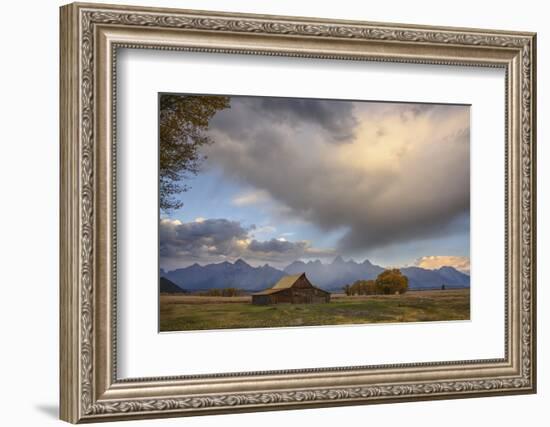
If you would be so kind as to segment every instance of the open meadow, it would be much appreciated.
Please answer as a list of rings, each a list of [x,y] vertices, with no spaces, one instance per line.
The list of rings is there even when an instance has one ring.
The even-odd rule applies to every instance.
[[[216,297],[192,295],[160,294],[160,332],[173,331],[300,326],[379,323],[412,322],[466,320],[470,319],[470,289],[454,289],[452,290],[410,291],[400,295],[347,296],[343,294],[332,294],[330,303],[305,304],[252,305],[250,296],[224,297]]]

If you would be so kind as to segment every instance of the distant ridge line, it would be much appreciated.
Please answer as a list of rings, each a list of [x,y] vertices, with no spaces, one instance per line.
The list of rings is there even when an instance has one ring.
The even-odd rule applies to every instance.
[[[385,268],[371,263],[368,259],[359,264],[353,260],[346,261],[339,255],[330,264],[324,264],[318,260],[306,262],[299,260],[294,261],[282,270],[266,265],[254,267],[239,257],[233,264],[227,261],[203,265],[196,263],[190,266],[169,271],[161,270],[160,276],[168,279],[180,287],[187,290],[204,290],[230,287],[234,287],[248,291],[255,291],[271,287],[285,275],[304,273],[314,285],[326,290],[341,290],[344,285],[351,284],[357,280],[364,280],[375,279]],[[432,270],[414,266],[400,268],[401,272],[408,277],[410,289],[437,289],[443,286],[447,288],[465,288],[470,286],[470,276],[449,266],[445,266]]]

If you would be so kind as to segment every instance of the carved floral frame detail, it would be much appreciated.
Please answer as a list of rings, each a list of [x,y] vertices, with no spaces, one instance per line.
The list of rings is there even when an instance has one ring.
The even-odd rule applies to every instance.
[[[72,4],[61,8],[61,319],[61,419],[74,422],[201,414],[476,396],[510,393],[532,393],[536,390],[535,289],[535,34],[525,33],[327,20],[84,4]],[[116,286],[104,290],[101,278],[110,275],[116,282],[116,258],[101,250],[106,247],[116,248],[116,186],[112,178],[116,169],[116,154],[113,148],[116,129],[116,52],[118,48],[136,48],[186,50],[233,54],[274,55],[338,59],[498,67],[506,68],[507,125],[506,224],[506,338],[504,359],[379,366],[346,367],[183,377],[116,380]],[[261,381],[275,377],[273,386],[239,389],[239,381]],[[201,393],[181,392],[187,382],[212,387]],[[107,40],[109,31],[127,31],[124,40]],[[174,42],[182,34],[194,35],[195,44]],[[293,379],[299,386],[283,387],[285,378]],[[510,369],[508,374],[491,374],[490,369]],[[105,134],[110,136],[112,144],[103,144]],[[144,35],[154,41],[143,43],[139,38]],[[351,379],[364,374],[365,383]],[[416,380],[424,375],[433,374],[433,379]],[[111,181],[103,182],[103,174],[111,175]],[[132,38],[132,31],[140,31],[140,37]]]

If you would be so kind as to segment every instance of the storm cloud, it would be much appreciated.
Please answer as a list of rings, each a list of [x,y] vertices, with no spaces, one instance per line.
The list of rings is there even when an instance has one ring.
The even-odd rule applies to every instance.
[[[297,251],[303,253],[307,246],[307,242],[291,242],[286,240],[274,239],[264,241],[252,240],[249,245],[248,248],[250,251],[268,253],[272,252],[279,253],[292,253]]]
[[[353,111],[353,103],[322,100],[290,98],[266,98],[256,98],[253,102],[258,103],[257,109],[265,113],[274,123],[291,123],[295,126],[303,126],[304,123],[316,124],[319,128],[325,130],[331,138],[337,141],[346,141],[353,138],[355,129],[358,123]]]
[[[284,214],[312,224],[325,231],[344,230],[338,249],[345,253],[354,253],[419,239],[439,237],[458,232],[467,232],[467,224],[460,219],[469,213],[470,157],[469,106],[300,100],[235,97],[231,99],[231,109],[218,113],[212,122],[210,132],[215,142],[205,150],[208,157],[207,167],[220,168],[228,179],[239,181],[268,195]]]
[[[199,219],[192,222],[182,222],[178,220],[162,219],[159,226],[160,244],[160,258],[172,258],[200,259],[204,257],[210,258],[220,256],[230,256],[239,253],[239,247],[243,246],[248,238],[249,229],[243,228],[239,222],[222,219]]]
[[[299,241],[293,242],[282,239],[273,239],[261,241],[254,238],[255,226],[245,227],[236,221],[220,218],[218,219],[200,219],[190,222],[183,222],[171,219],[161,219],[159,227],[160,241],[160,259],[162,268],[170,269],[196,262],[204,264],[226,261],[234,261],[239,258],[244,258],[253,264],[268,263],[277,266],[283,266],[299,258],[306,257],[323,257],[335,254],[332,250],[314,249],[308,241]]]
[[[259,129],[254,126],[249,126],[251,112],[255,113],[254,118],[261,114],[262,124],[271,124],[262,130],[266,131],[272,126],[289,128],[299,131],[308,130],[322,135],[326,141],[339,143],[353,140],[356,129],[359,123],[354,113],[354,103],[348,102],[336,102],[328,100],[322,100],[291,98],[261,97],[232,97],[231,102],[231,107],[227,114],[217,114],[212,121],[212,126],[219,129],[223,129],[225,133],[234,138],[245,138],[253,137]]]

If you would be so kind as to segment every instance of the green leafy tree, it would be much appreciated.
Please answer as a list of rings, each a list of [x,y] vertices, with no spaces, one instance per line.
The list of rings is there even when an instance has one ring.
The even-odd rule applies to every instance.
[[[408,289],[408,278],[404,275],[403,275],[399,269],[390,269],[386,270],[379,274],[376,280],[376,294],[393,294],[397,293],[401,294],[405,293]]]
[[[163,94],[160,98],[159,130],[160,136],[160,208],[165,212],[182,207],[182,202],[174,196],[189,189],[188,185],[181,181],[190,175],[197,175],[205,156],[200,153],[200,148],[213,142],[211,138],[206,134],[211,118],[219,111],[230,107],[230,98],[225,96],[196,96]]]

